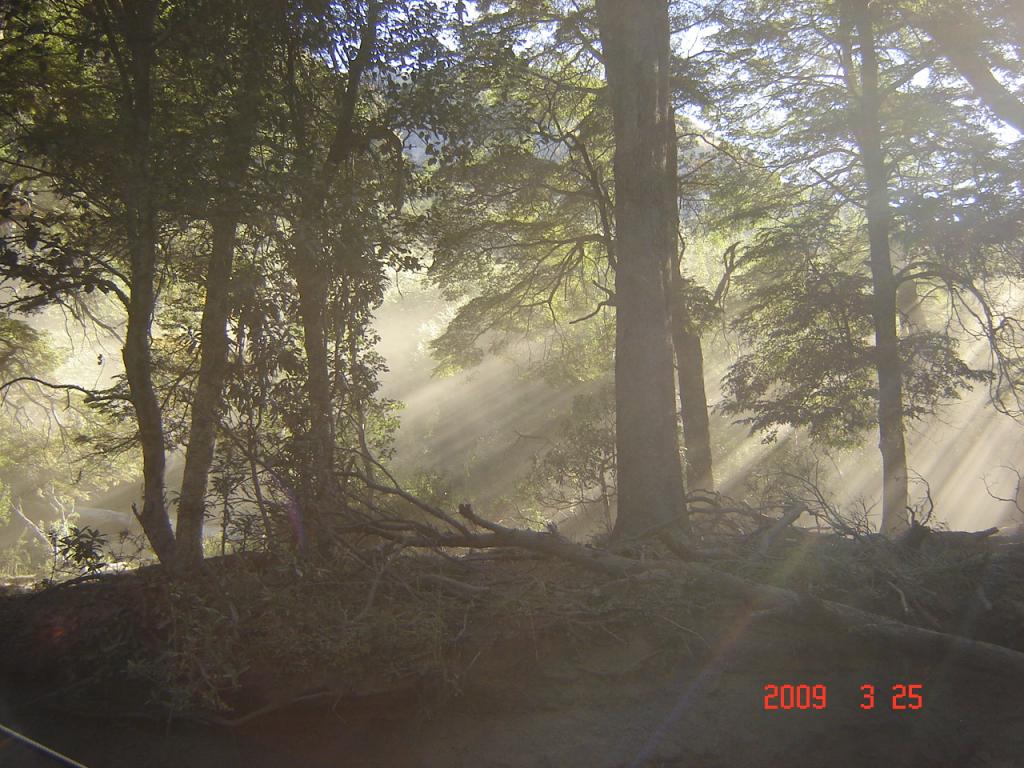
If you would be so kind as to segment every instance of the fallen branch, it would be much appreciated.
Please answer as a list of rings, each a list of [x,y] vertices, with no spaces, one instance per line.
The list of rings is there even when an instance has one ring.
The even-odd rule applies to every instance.
[[[443,547],[481,549],[511,547],[539,552],[568,561],[594,572],[618,578],[641,575],[649,577],[687,580],[747,601],[757,610],[756,615],[794,620],[813,620],[831,624],[865,638],[883,640],[912,651],[959,655],[968,661],[1001,674],[1014,673],[1024,678],[1024,653],[994,644],[907,624],[844,604],[816,598],[779,587],[755,583],[701,563],[676,560],[641,561],[628,557],[575,544],[554,533],[509,528],[482,518],[467,503],[458,507],[459,516],[486,532],[443,533],[427,538],[404,538],[400,540],[407,547]]]
[[[892,581],[887,581],[887,584],[891,587],[896,591],[900,598],[902,607],[905,614],[909,614],[910,610],[905,593]]]
[[[787,509],[781,518],[755,534],[761,536],[761,540],[757,548],[758,554],[765,555],[771,547],[782,531],[792,525],[807,510],[801,505],[794,504]]]

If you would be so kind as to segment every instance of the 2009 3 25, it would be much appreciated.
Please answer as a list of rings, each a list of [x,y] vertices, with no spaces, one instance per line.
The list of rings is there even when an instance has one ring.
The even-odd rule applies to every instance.
[[[764,710],[825,710],[829,703],[827,686],[823,684],[813,684],[769,683],[764,685]],[[888,701],[892,710],[921,710],[924,704],[922,684],[912,683],[897,683],[890,686]],[[884,702],[886,697],[878,694],[873,684],[865,683],[859,687],[861,698],[858,706],[863,710],[873,710],[880,699]]]

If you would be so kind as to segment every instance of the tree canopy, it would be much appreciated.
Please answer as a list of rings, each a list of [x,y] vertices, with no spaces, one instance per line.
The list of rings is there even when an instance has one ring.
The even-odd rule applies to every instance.
[[[376,314],[402,274],[421,279],[448,313],[427,344],[435,374],[468,376],[486,361],[502,357],[538,386],[556,390],[546,429],[497,494],[519,509],[559,498],[602,507],[622,539],[685,517],[695,494],[735,482],[711,467],[728,457],[725,418],[736,418],[769,443],[794,429],[824,448],[860,449],[873,430],[881,430],[883,531],[895,535],[910,522],[906,431],[981,384],[998,410],[1019,416],[1020,333],[1015,288],[1021,274],[1020,18],[1011,4],[992,2],[964,11],[947,4],[729,0],[640,4],[627,15],[612,3],[309,3],[304,0],[12,3],[2,20],[2,288],[4,392],[15,413],[21,398],[65,399],[87,420],[110,425],[78,441],[102,455],[141,456],[143,492],[132,508],[156,556],[186,572],[203,558],[204,522],[221,498],[237,493],[266,546],[287,545],[309,557],[338,545],[355,525],[417,531],[402,484],[423,476],[394,455],[401,406],[380,392],[390,362],[377,349]],[[99,383],[52,379],[34,318],[56,311],[118,340],[122,361]]]

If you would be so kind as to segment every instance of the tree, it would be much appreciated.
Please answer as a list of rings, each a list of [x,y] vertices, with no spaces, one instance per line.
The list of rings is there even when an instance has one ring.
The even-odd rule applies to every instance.
[[[616,490],[614,474],[615,461],[614,396],[612,382],[606,381],[593,392],[574,397],[568,414],[561,420],[555,439],[536,455],[524,483],[525,489],[546,513],[577,510],[596,505],[601,513],[601,521],[609,534],[613,528]]]
[[[598,0],[598,20],[615,133],[616,295],[616,441],[618,512],[614,534],[620,539],[634,536],[685,513],[683,479],[676,431],[671,342],[667,296],[671,283],[670,272],[676,252],[678,228],[675,121],[670,88],[670,57],[668,6],[660,0],[646,0],[629,4]]]
[[[856,32],[859,73],[851,66],[853,43],[849,38],[843,39],[846,78],[859,90],[860,115],[854,132],[864,173],[865,201],[874,305],[873,310],[876,367],[878,379],[878,417],[883,477],[881,533],[888,535],[900,533],[907,526],[908,482],[903,421],[903,377],[897,332],[897,282],[894,275],[890,249],[891,221],[889,175],[882,140],[881,111],[878,53],[876,49],[874,23],[868,3],[854,0],[851,21]]]
[[[52,206],[22,225],[21,264],[12,261],[5,275],[39,289],[37,294],[15,304],[24,309],[55,301],[88,311],[78,297],[97,288],[118,298],[127,316],[124,349],[125,380],[143,454],[144,500],[138,517],[159,559],[188,567],[201,559],[204,495],[213,452],[226,357],[231,267],[236,245],[236,230],[252,196],[247,183],[274,28],[264,25],[266,13],[277,4],[218,4],[197,2],[180,5],[152,2],[120,7],[97,2],[69,9],[46,3],[29,4],[14,17],[4,51],[16,82],[8,113],[15,139],[8,167],[55,199]],[[177,537],[172,533],[164,496],[165,452],[172,439],[165,420],[170,401],[161,384],[163,361],[154,358],[153,327],[159,325],[160,299],[156,274],[203,275],[203,319],[199,336],[200,361],[192,404]],[[193,253],[176,246],[196,236],[204,246]],[[45,108],[35,108],[46,92]]]
[[[929,246],[913,236],[948,203],[974,195],[1001,198],[1000,208],[1015,195],[998,166],[1008,157],[993,134],[981,127],[943,67],[885,7],[851,1],[835,5],[807,2],[786,3],[781,16],[761,4],[737,5],[721,38],[735,58],[723,67],[732,84],[722,88],[743,103],[749,120],[734,134],[738,141],[770,147],[768,165],[782,179],[793,213],[755,242],[754,251],[788,260],[798,273],[775,260],[777,287],[760,293],[743,321],[750,335],[753,317],[782,319],[795,334],[789,339],[767,334],[801,355],[748,354],[733,367],[729,381],[734,406],[755,411],[754,424],[819,424],[844,422],[856,433],[867,426],[859,406],[842,415],[840,403],[864,402],[851,388],[862,385],[864,365],[873,371],[874,424],[879,427],[883,470],[883,532],[894,535],[908,524],[904,417],[917,418],[987,374],[970,369],[957,354],[958,339],[951,332],[935,333],[901,319],[901,299],[927,272],[919,268],[930,259]],[[864,348],[861,335],[863,318],[870,317],[874,345]],[[793,329],[792,320],[800,316],[816,319],[805,329]],[[973,278],[959,272],[961,286],[973,285]],[[785,301],[772,307],[767,296],[785,297]],[[767,96],[775,112],[762,109]],[[820,313],[829,302],[837,311]],[[800,342],[818,341],[817,350]]]
[[[974,95],[999,119],[1024,134],[1024,98],[1008,85],[1004,73],[1019,77],[1023,50],[1021,42],[1024,37],[1024,22],[1013,0],[993,0],[985,3],[974,3],[967,7],[961,4],[942,1],[925,4],[895,2],[895,11],[906,23],[922,30],[934,41],[940,53],[970,85]]]
[[[309,123],[311,91],[303,91],[301,77],[304,66],[311,66],[315,75],[317,64],[303,59],[313,52],[301,38],[289,40],[283,96],[288,107],[288,130],[295,149],[298,175],[302,181],[293,223],[290,267],[296,282],[307,364],[311,438],[314,459],[309,511],[334,495],[335,413],[329,363],[328,297],[334,272],[330,267],[331,248],[326,241],[330,228],[325,209],[329,200],[339,200],[331,194],[339,181],[350,188],[354,184],[349,167],[357,138],[357,109],[367,72],[375,63],[383,7],[377,0],[371,0],[355,9],[358,18],[335,17],[336,9],[325,8],[323,18],[312,17],[316,27],[298,32],[313,33],[313,46],[319,44],[329,50],[337,46],[349,53],[339,73],[344,79],[335,98],[326,140],[318,146]],[[330,28],[337,28],[343,37],[328,36],[320,43],[315,36]],[[351,216],[359,209],[334,210],[336,216]],[[345,242],[340,248],[356,246]]]
[[[90,449],[92,437],[104,432],[118,432],[117,425],[89,406],[105,396],[74,385],[56,389],[49,382],[55,369],[65,361],[67,351],[60,348],[51,334],[33,329],[28,323],[12,317],[0,316],[0,445],[0,544],[10,544],[9,556],[33,560],[31,547],[21,551],[24,536],[44,546],[35,550],[40,557],[51,552],[45,533],[55,514],[73,516],[75,504],[119,481],[130,470],[125,462],[111,459]]]
[[[10,35],[3,40],[3,66],[9,87],[5,114],[14,139],[4,160],[23,181],[47,184],[58,203],[20,222],[20,256],[11,249],[4,275],[38,289],[36,294],[16,303],[27,310],[48,302],[75,302],[75,294],[97,288],[115,295],[124,307],[126,320],[122,358],[143,457],[144,479],[143,504],[137,515],[158,557],[168,563],[174,559],[174,538],[164,499],[165,433],[159,397],[155,387],[150,338],[157,303],[156,280],[160,249],[160,211],[166,158],[158,157],[161,135],[169,123],[157,78],[158,48],[163,22],[159,0],[149,0],[122,7],[93,2],[76,9],[48,3],[28,3],[8,20]],[[83,238],[104,237],[116,255],[76,244],[75,223],[83,221],[92,234],[77,231]]]
[[[269,66],[279,45],[276,26],[266,24],[266,15],[280,12],[280,3],[219,3],[179,10],[190,15],[189,33],[175,37],[180,71],[195,72],[194,62],[205,55],[190,86],[192,138],[215,150],[198,161],[192,195],[202,188],[206,195],[199,212],[209,223],[209,257],[204,284],[204,298],[200,331],[200,362],[191,403],[186,455],[176,523],[177,565],[188,569],[201,561],[206,489],[213,460],[230,341],[227,326],[231,310],[231,279],[241,220],[252,213],[252,152],[264,114]]]
[[[387,269],[410,264],[399,230],[408,174],[403,155],[404,134],[432,113],[412,77],[442,61],[448,49],[438,39],[450,10],[431,2],[399,8],[377,2],[352,5],[270,1],[258,3],[153,2],[128,5],[28,3],[5,19],[4,71],[5,159],[13,184],[42,192],[35,210],[14,222],[13,235],[4,242],[3,277],[24,287],[7,306],[27,311],[56,302],[86,315],[91,311],[83,296],[96,290],[114,297],[126,314],[123,397],[130,401],[144,460],[144,501],[138,516],[160,560],[189,568],[201,559],[204,500],[219,427],[226,413],[222,396],[232,338],[232,275],[240,248],[265,251],[262,257],[291,273],[298,302],[277,320],[300,319],[302,350],[289,361],[268,370],[304,377],[307,397],[293,397],[283,410],[289,418],[306,401],[305,416],[291,422],[296,473],[291,478],[313,523],[352,466],[348,455],[339,474],[334,458],[339,445],[366,455],[380,414],[371,402],[381,361],[372,353],[371,313],[383,294]],[[175,538],[164,498],[166,450],[177,443],[188,446]],[[235,332],[247,326],[236,314]]]
[[[350,4],[295,3],[280,21],[286,31],[277,87],[277,104],[272,127],[279,148],[272,177],[276,217],[266,229],[278,241],[295,288],[305,361],[307,411],[301,452],[309,462],[298,491],[310,533],[323,533],[334,503],[339,502],[352,472],[352,456],[366,454],[370,396],[376,388],[374,373],[381,366],[370,351],[374,337],[369,329],[373,310],[383,297],[388,268],[402,269],[413,265],[400,235],[406,223],[402,213],[410,174],[404,153],[405,138],[415,130],[430,130],[433,114],[422,101],[421,78],[433,68],[443,69],[448,51],[438,39],[454,17],[450,5],[423,1],[399,6],[372,0]],[[338,452],[343,444],[350,451],[339,473]]]
[[[704,357],[701,337],[710,307],[709,293],[684,276],[682,265],[682,254],[678,250],[671,266],[667,300],[670,312],[671,333],[685,449],[686,487],[688,491],[700,489],[712,491],[715,487],[709,412],[704,377]]]
[[[530,356],[576,355],[573,349],[591,322],[602,322],[616,310],[616,235],[615,192],[612,177],[612,130],[607,89],[601,79],[602,53],[590,44],[595,16],[592,8],[554,4],[516,7],[480,19],[464,36],[463,44],[479,45],[471,35],[481,30],[499,47],[506,35],[516,44],[519,23],[539,25],[547,31],[542,41],[523,38],[523,50],[506,69],[492,65],[482,74],[463,66],[463,77],[481,84],[471,92],[484,97],[465,110],[480,116],[462,139],[473,147],[454,164],[443,164],[435,182],[437,193],[430,215],[434,223],[436,246],[430,271],[448,298],[464,302],[434,346],[444,368],[478,362],[483,354],[504,352],[515,340],[529,340]],[[706,329],[704,306],[711,295],[685,277],[684,249],[680,247],[673,257],[667,299],[672,310],[672,345],[677,365],[688,483],[693,487],[713,487],[711,444],[700,335]],[[691,65],[673,54],[673,104],[689,103],[700,98],[692,78]],[[687,131],[681,166],[698,157],[693,131]],[[679,206],[693,205],[685,196],[703,194],[688,186],[680,195]],[[691,171],[693,185],[703,183],[698,160]],[[673,27],[683,28],[689,20],[673,17]],[[471,46],[465,57],[473,62]]]

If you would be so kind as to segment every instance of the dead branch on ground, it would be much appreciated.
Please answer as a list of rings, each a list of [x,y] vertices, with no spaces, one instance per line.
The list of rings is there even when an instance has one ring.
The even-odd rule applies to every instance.
[[[1014,673],[1024,677],[1024,653],[990,643],[908,624],[841,603],[820,599],[785,588],[755,583],[699,562],[664,558],[642,560],[573,543],[555,533],[510,528],[488,520],[477,514],[469,504],[460,504],[457,513],[471,526],[462,526],[465,531],[400,533],[388,527],[376,532],[386,538],[396,537],[404,547],[474,549],[511,548],[537,552],[573,563],[590,571],[619,579],[640,576],[649,579],[679,579],[692,582],[695,588],[718,592],[748,602],[756,618],[823,622],[866,638],[886,641],[902,649],[917,653],[960,655],[967,662],[1001,674]]]

